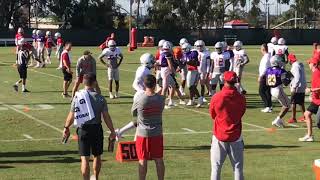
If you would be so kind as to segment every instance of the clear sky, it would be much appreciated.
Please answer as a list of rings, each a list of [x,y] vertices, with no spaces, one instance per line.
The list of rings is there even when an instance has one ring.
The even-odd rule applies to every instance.
[[[278,1],[276,0],[268,0],[268,4],[269,2],[271,4],[269,10],[270,8],[270,14],[275,14],[286,11],[289,9],[289,5],[282,5],[275,3]],[[129,1],[131,0],[116,0],[116,3],[121,5],[124,9],[129,10]],[[141,3],[141,9],[140,9],[143,14],[145,14],[146,11],[148,6],[148,1],[152,2],[150,1],[152,0],[146,0],[145,3]],[[251,1],[253,0],[247,0],[247,8],[246,6],[245,10],[249,10],[251,6]],[[264,1],[263,3],[260,3],[260,8],[264,13],[265,9],[265,6],[262,4],[265,3],[265,0]],[[134,10],[136,6],[134,4],[133,8]],[[294,0],[290,0],[292,1]]]

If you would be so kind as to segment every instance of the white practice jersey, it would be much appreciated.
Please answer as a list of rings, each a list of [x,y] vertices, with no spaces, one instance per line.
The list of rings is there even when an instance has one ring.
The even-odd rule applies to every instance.
[[[117,47],[116,48],[114,51],[112,51],[108,48],[105,48],[102,52],[100,56],[101,57],[105,57],[107,60],[107,62],[105,62],[111,66],[111,68],[116,69],[118,64],[118,61],[117,60],[119,56],[121,53],[121,49]]]
[[[236,69],[234,68],[239,68],[241,65],[242,64],[246,63],[248,59],[247,54],[244,49],[237,50],[235,49],[233,50],[234,56],[234,64],[233,68]]]
[[[220,54],[219,54],[216,52],[212,52],[210,56],[210,58],[212,61],[212,73],[215,74],[221,74],[225,72],[225,65],[226,61],[230,59],[229,53],[224,52]]]
[[[270,53],[272,55],[274,51],[274,46],[276,45],[272,43],[268,43],[267,45],[268,49],[268,53]]]
[[[199,50],[198,53],[198,59],[200,63],[200,66],[198,66],[198,72],[201,73],[209,73],[211,64],[210,56],[210,52],[206,50],[201,52]]]
[[[144,66],[139,66],[141,67],[138,67],[136,72],[134,81],[132,85],[132,86],[137,92],[144,91],[145,89],[144,83],[144,79],[147,75],[151,74],[151,73],[150,69]]]
[[[274,48],[274,53],[277,55],[282,56],[288,53],[288,46],[284,45],[275,45]]]

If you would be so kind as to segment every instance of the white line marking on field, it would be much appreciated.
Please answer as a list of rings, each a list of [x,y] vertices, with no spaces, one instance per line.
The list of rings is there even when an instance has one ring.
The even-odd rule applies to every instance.
[[[0,140],[0,142],[18,142],[33,141],[54,141],[62,139],[60,138],[45,138],[41,139],[20,139],[6,140]]]
[[[22,135],[28,139],[33,139],[33,137],[27,134],[24,134]]]
[[[242,121],[242,123],[249,126],[258,128],[263,129],[268,129],[265,127],[261,126],[245,122]],[[209,113],[207,113],[191,109],[178,105],[178,106],[183,108],[189,111],[190,111],[206,115],[209,115]],[[51,74],[38,71],[34,70],[31,71],[47,75],[53,77],[60,78],[58,79],[63,79],[62,77]],[[119,91],[120,93],[131,96],[135,96],[132,94],[128,93],[120,91]],[[108,90],[107,88],[101,87],[100,87],[101,89]],[[124,69],[119,69],[122,70]],[[126,69],[125,71],[127,71]]]
[[[4,81],[4,83],[8,84],[9,82],[8,81]]]
[[[193,133],[197,132],[193,130],[188,128],[180,128],[183,130]]]
[[[295,127],[299,127],[300,126],[293,124],[289,124],[288,122],[287,126]]]
[[[1,102],[0,103],[0,104],[12,110],[25,116],[39,123],[48,127],[61,133],[63,132],[63,131],[54,126],[47,123],[43,121],[28,114],[13,107],[9,105],[5,104]]]

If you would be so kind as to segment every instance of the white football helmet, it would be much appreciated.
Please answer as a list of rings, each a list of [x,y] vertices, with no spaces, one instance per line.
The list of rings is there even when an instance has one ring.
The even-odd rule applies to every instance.
[[[18,33],[23,33],[24,32],[23,28],[19,27],[18,29]]]
[[[32,32],[32,34],[36,34],[36,30],[37,31],[35,28]]]
[[[51,36],[51,32],[50,31],[46,31],[46,36]]]
[[[172,47],[171,43],[169,41],[165,41],[162,46],[162,50],[165,51],[170,51]]]
[[[55,34],[55,38],[60,38],[61,37],[61,33],[57,32]]]
[[[235,41],[233,46],[234,46],[237,51],[241,49],[243,45],[241,41]]]
[[[180,39],[179,44],[181,47],[184,43],[188,43],[188,42],[186,38],[181,38],[183,39]]]
[[[277,55],[273,56],[272,56],[270,60],[270,63],[272,67],[279,66],[281,65],[281,57],[280,57]]]
[[[37,30],[36,33],[38,36],[42,34],[42,31],[41,30]]]
[[[114,51],[116,47],[116,42],[113,40],[109,40],[107,44],[108,48],[112,51]]]
[[[216,52],[218,52],[220,54],[222,51],[223,47],[223,43],[221,42],[217,42],[215,45]]]
[[[278,45],[285,45],[285,39],[284,38],[280,38],[278,41]]]
[[[181,48],[183,52],[187,52],[191,51],[191,47],[192,48],[190,44],[188,43],[184,43],[181,47]]]
[[[142,65],[148,68],[152,68],[155,62],[154,58],[155,59],[153,55],[149,53],[143,53],[145,54],[141,55],[140,60],[141,65]]]
[[[162,48],[163,45],[166,40],[163,39],[158,42],[158,47],[161,48]]]
[[[228,45],[226,41],[223,41],[221,42],[223,46],[223,51],[227,50]]]
[[[278,40],[277,37],[272,37],[270,43],[271,41],[271,43],[276,45]]]
[[[18,46],[22,46],[25,42],[25,40],[26,39],[22,38],[21,39],[17,41]]]
[[[195,48],[200,51],[206,50],[205,49],[205,42],[202,40],[197,40],[194,44]]]

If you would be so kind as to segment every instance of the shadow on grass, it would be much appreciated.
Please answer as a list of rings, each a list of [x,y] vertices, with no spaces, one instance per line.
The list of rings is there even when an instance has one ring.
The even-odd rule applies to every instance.
[[[0,169],[4,169],[15,168],[14,166],[0,165]]]
[[[48,163],[79,163],[80,161],[80,159],[79,158],[65,157],[61,157],[57,158],[45,159],[40,159],[32,160],[34,159],[18,160],[0,160],[0,164],[14,164],[18,163],[25,164],[31,164]]]
[[[65,155],[74,154],[78,154],[78,151],[28,151],[24,152],[0,152],[0,157],[27,157],[44,156],[50,156]]]
[[[254,144],[252,145],[245,145],[245,149],[267,149],[282,148],[288,148],[286,149],[293,148],[298,148],[302,146],[290,145],[278,145],[280,146],[276,145],[262,144]]]

